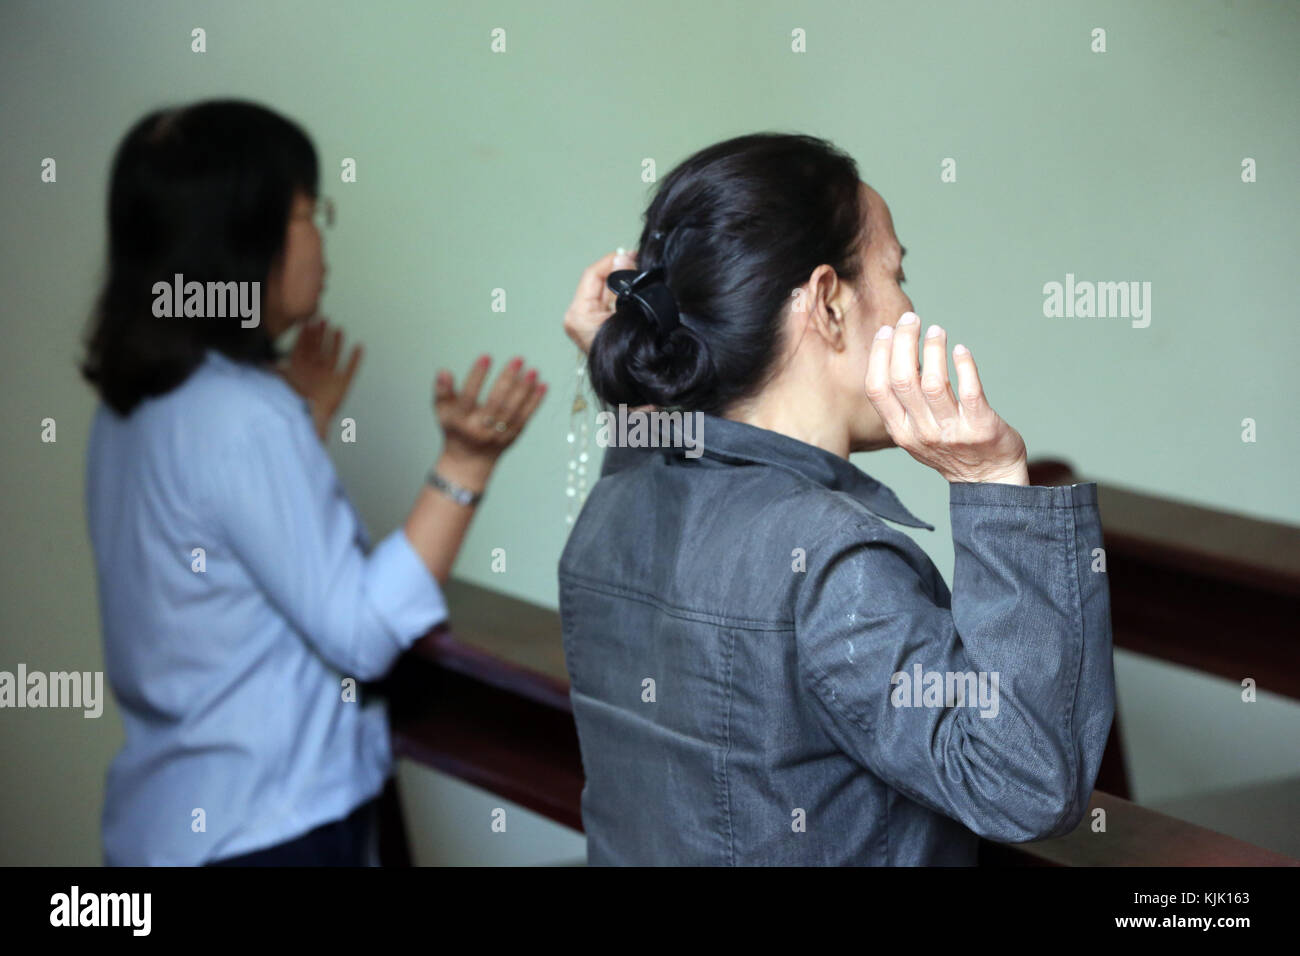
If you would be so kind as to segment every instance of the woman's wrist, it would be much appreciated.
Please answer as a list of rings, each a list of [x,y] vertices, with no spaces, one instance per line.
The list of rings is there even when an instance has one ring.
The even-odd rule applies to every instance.
[[[483,493],[495,466],[495,460],[484,456],[444,451],[435,464],[434,471],[455,484],[477,494]]]
[[[1012,467],[980,476],[974,480],[980,483],[998,483],[1025,486],[1029,486],[1029,479],[1026,460],[1022,459]]]

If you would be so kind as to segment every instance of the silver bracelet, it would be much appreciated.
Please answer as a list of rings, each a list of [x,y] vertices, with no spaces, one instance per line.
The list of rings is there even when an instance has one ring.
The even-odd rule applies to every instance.
[[[474,492],[455,483],[438,474],[435,468],[431,468],[426,479],[427,483],[450,497],[458,503],[467,506],[475,506],[483,497],[483,492]]]

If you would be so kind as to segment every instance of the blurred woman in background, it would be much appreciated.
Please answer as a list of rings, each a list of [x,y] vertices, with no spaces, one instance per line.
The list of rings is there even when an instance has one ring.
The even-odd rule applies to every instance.
[[[373,548],[321,442],[360,362],[359,348],[341,365],[341,334],[313,319],[326,272],[318,221],[333,213],[319,198],[316,150],[299,126],[251,102],[211,101],[149,114],[127,133],[113,163],[108,208],[108,271],[94,316],[83,373],[102,399],[92,424],[87,463],[87,512],[97,570],[107,674],[123,715],[126,741],[109,770],[102,824],[105,861],[114,864],[362,864],[374,861],[374,802],[393,768],[383,702],[358,698],[356,683],[381,677],[400,653],[447,615],[442,591],[476,505],[502,452],[516,439],[546,390],[516,358],[479,401],[490,359],[481,357],[458,391],[449,372],[438,372],[434,399],[444,447],[404,524]],[[295,325],[303,325],[288,361],[282,364],[274,343]]]

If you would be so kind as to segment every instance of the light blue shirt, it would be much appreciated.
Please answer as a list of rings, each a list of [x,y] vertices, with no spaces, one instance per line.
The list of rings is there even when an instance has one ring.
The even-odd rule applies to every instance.
[[[209,352],[204,364],[179,387],[121,418],[101,404],[92,425],[87,466],[87,518],[97,567],[107,675],[123,715],[126,743],[109,768],[102,824],[107,865],[194,865],[283,843],[346,814],[379,792],[393,767],[387,717],[381,701],[346,701],[345,678],[365,681],[383,676],[401,652],[447,615],[442,591],[399,528],[368,553],[368,537],[313,426],[307,405],[278,375]]]

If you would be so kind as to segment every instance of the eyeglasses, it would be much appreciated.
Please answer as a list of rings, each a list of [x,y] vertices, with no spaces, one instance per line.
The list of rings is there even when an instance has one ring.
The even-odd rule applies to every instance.
[[[319,196],[313,214],[313,222],[320,229],[332,228],[334,226],[336,209],[333,200],[328,197]]]

